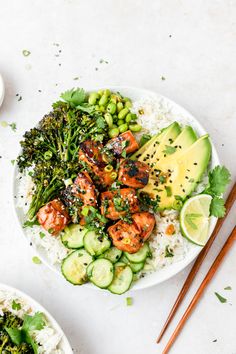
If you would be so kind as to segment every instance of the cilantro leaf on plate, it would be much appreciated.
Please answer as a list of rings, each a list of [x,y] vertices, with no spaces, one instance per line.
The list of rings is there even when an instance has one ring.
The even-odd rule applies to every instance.
[[[210,211],[210,215],[212,215],[216,217],[223,217],[225,214],[226,209],[225,208],[224,203],[224,199],[219,197],[213,197],[212,202],[211,200]]]
[[[71,105],[72,107],[76,107],[77,105],[81,105],[85,100],[86,94],[84,90],[80,88],[74,89],[73,87],[73,89],[65,91],[66,92],[62,93],[60,97],[65,101]]]
[[[215,292],[215,294],[218,299],[221,303],[226,303],[227,301],[228,300],[219,294],[220,293]]]
[[[23,338],[24,336],[21,330],[17,328],[10,328],[6,327],[3,329],[5,329],[13,343],[17,345],[19,345],[23,342],[24,338]]]
[[[34,316],[26,315],[24,317],[24,322],[22,328],[24,330],[28,332],[29,331],[40,330],[44,328],[45,324],[45,322],[43,314],[39,312],[36,312]]]
[[[209,172],[209,185],[207,189],[205,190],[210,193],[209,194],[217,196],[221,196],[225,191],[227,186],[230,182],[230,173],[228,169],[224,166],[216,166],[213,170]]]

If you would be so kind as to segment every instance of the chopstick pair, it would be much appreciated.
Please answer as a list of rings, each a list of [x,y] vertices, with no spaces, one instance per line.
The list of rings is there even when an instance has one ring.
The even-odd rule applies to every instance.
[[[230,192],[225,205],[226,209],[226,212],[224,217],[218,220],[214,230],[212,234],[207,243],[197,258],[182,288],[173,306],[161,331],[157,340],[157,343],[159,343],[183,300],[191,285],[199,269],[210,249],[221,228],[231,209],[236,199],[236,182]],[[236,239],[236,225],[215,260],[207,274],[193,298],[191,302],[177,326],[166,346],[162,354],[167,354],[171,347],[177,337],[201,296],[206,287],[214,275],[224,258]]]

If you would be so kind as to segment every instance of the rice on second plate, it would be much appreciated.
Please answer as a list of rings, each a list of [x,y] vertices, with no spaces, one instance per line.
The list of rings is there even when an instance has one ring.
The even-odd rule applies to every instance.
[[[179,213],[175,210],[170,210],[155,215],[157,223],[156,228],[149,240],[149,244],[152,252],[152,258],[147,260],[147,264],[141,274],[142,276],[148,273],[162,268],[170,264],[183,260],[188,252],[197,246],[187,241],[182,235],[180,231],[179,218]],[[193,123],[190,120],[172,111],[172,107],[157,96],[153,97],[150,96],[138,101],[134,101],[132,111],[137,114],[139,122],[143,127],[145,132],[153,135],[157,133],[163,128],[175,121],[183,125]],[[60,237],[53,237],[39,226],[34,226],[31,228],[27,228],[26,232],[32,243],[41,251],[42,250],[51,264],[60,264],[62,260],[66,255],[68,251],[61,242]],[[17,196],[17,207],[22,209],[26,215],[31,196],[32,185],[30,176],[19,175],[19,183]],[[166,233],[167,227],[172,224],[175,231],[171,236]],[[165,254],[168,249],[168,255]],[[139,133],[136,137],[139,138]]]

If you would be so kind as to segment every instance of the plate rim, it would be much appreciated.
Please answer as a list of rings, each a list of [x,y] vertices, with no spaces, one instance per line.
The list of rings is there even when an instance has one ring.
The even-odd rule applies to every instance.
[[[49,321],[52,327],[58,333],[62,334],[62,339],[61,339],[63,347],[59,349],[65,350],[65,354],[73,354],[73,351],[68,339],[64,332],[62,328],[57,321],[45,307],[39,303],[39,302],[23,291],[19,289],[4,283],[0,282],[0,291],[8,291],[14,293],[21,298],[25,300],[26,300],[27,303],[33,307],[33,309],[39,311],[43,313]]]
[[[189,257],[186,256],[183,260],[178,261],[160,269],[150,274],[157,274],[159,275],[158,279],[154,280],[149,283],[140,285],[140,280],[134,283],[130,290],[131,291],[135,291],[145,289],[162,283],[168,280],[176,275],[187,267],[190,263],[194,261],[199,254],[203,248],[199,246],[196,246],[189,255]],[[140,93],[149,95],[153,95],[167,102],[171,105],[183,111],[186,116],[190,118],[198,125],[201,130],[203,134],[208,134],[204,126],[200,123],[198,119],[193,116],[189,111],[182,106],[166,96],[154,91],[149,89],[132,86],[112,85],[102,86],[98,86],[94,85],[93,87],[84,85],[85,92],[90,92],[99,89],[108,89],[116,91],[135,91]],[[16,181],[17,164],[15,164],[12,175],[12,205],[14,213],[17,223],[20,228],[26,242],[29,246],[29,242],[26,234],[25,234],[18,216],[15,203],[14,192]],[[52,264],[48,261],[48,257],[42,256],[36,246],[33,243],[32,247],[36,253],[45,265],[54,272],[61,275],[56,266]],[[215,164],[213,165],[220,165],[220,159],[214,144],[210,136],[210,138],[212,149],[212,156],[214,156]],[[212,217],[210,237],[215,227],[218,218]],[[85,283],[84,287],[91,288],[100,291],[105,289],[100,289],[96,287],[89,283]],[[149,273],[144,279],[150,278]],[[22,148],[20,148],[17,155],[18,156]]]

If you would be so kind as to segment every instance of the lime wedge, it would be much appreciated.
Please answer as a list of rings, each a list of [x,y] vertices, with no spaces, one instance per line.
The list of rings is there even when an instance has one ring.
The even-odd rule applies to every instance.
[[[184,237],[186,237],[190,241],[198,245],[203,246],[205,245],[208,239],[209,224],[209,220],[210,206],[212,198],[210,195],[203,194],[201,195],[197,195],[187,200],[184,204],[181,210],[180,215],[180,225],[181,231]]]

